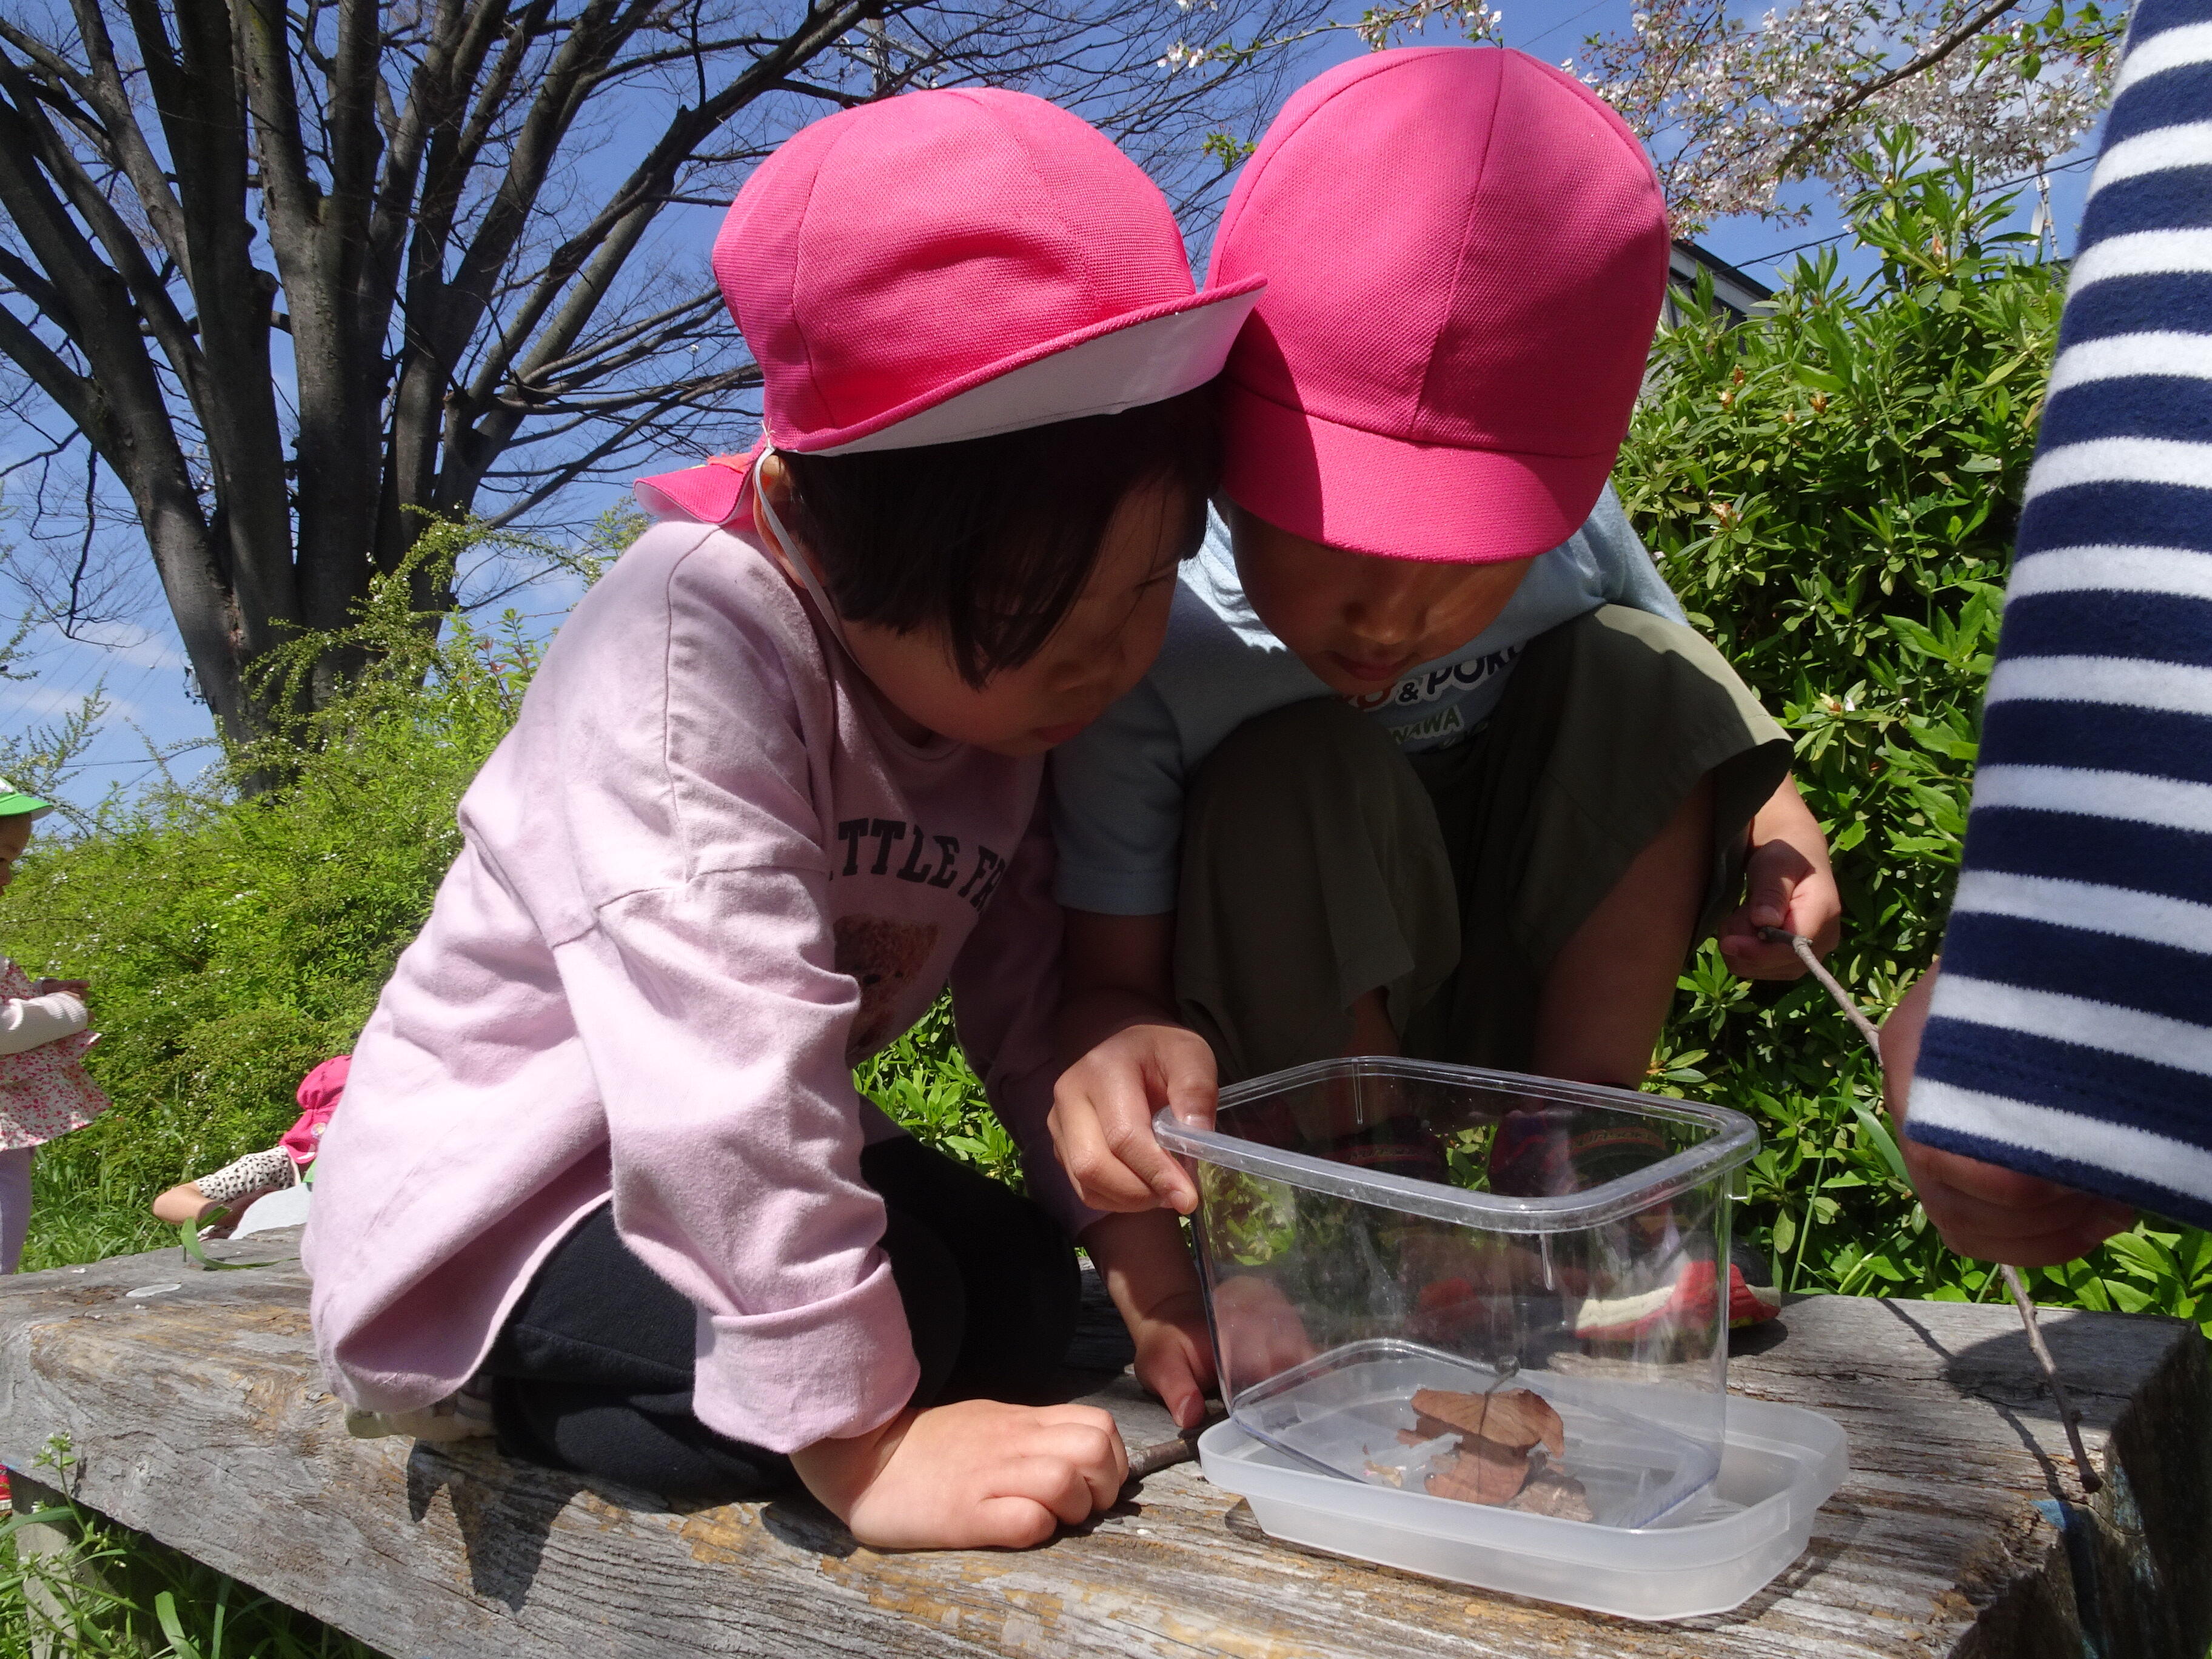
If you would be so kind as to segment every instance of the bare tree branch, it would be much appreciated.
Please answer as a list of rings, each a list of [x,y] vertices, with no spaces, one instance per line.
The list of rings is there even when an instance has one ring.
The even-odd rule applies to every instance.
[[[704,281],[704,250],[660,234],[702,204],[720,206],[748,167],[806,119],[915,84],[1014,84],[1061,100],[1121,137],[1182,200],[1218,200],[1223,172],[1202,149],[1217,128],[1250,134],[1273,106],[1279,59],[1255,51],[1186,76],[1158,66],[1182,41],[1287,40],[1325,16],[1325,0],[1219,0],[1184,10],[1152,0],[69,0],[69,26],[42,27],[18,8],[0,23],[0,354],[21,378],[0,417],[18,422],[43,474],[35,516],[81,559],[112,481],[127,493],[200,684],[231,737],[250,736],[261,715],[244,668],[284,628],[343,628],[375,569],[396,565],[428,516],[484,508],[507,523],[561,512],[574,493],[648,463],[741,442],[760,378]],[[354,665],[337,654],[303,684],[317,698]],[[82,434],[88,450],[57,449],[40,423]]]

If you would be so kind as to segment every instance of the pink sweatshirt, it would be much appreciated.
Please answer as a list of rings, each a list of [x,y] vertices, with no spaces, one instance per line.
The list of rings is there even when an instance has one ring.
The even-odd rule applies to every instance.
[[[962,1041],[1024,1156],[1031,1189],[1073,1233],[1097,1218],[1073,1198],[1047,1138],[1060,924],[1037,801],[1042,765],[946,741],[904,742],[746,532],[665,521],[631,547],[567,620],[526,695],[519,719],[459,805],[465,845],[356,1048],[343,1104],[325,1137],[305,1248],[319,1354],[337,1394],[369,1410],[413,1410],[453,1392],[478,1368],[514,1300],[557,1240],[610,1194],[624,1242],[698,1307],[695,1411],[720,1432],[779,1451],[871,1430],[903,1408],[919,1377],[902,1306],[880,1244],[885,1212],[858,1169],[862,1146],[901,1133],[854,1091],[848,1069],[915,1021],[950,978]]]

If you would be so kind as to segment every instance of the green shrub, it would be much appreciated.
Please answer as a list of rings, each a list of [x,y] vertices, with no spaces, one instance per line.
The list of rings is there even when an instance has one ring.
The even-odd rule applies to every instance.
[[[344,642],[374,649],[379,662],[349,694],[233,758],[213,788],[165,787],[84,836],[33,845],[0,910],[9,953],[39,971],[88,978],[100,1041],[88,1063],[116,1104],[100,1121],[40,1150],[28,1267],[80,1257],[87,1244],[153,1243],[162,1237],[144,1210],[155,1192],[274,1140],[297,1115],[292,1092],[306,1070],[351,1046],[399,951],[420,927],[436,884],[459,847],[453,803],[510,722],[537,654],[514,617],[484,632],[456,617],[434,634],[406,610],[404,574],[385,584]],[[318,641],[304,641],[278,653],[264,672],[281,680],[304,666]],[[421,556],[450,558],[474,532],[446,526],[428,538]],[[252,775],[272,785],[244,797],[236,783]]]
[[[1971,166],[1925,166],[1905,131],[1860,161],[1866,185],[1848,206],[1853,234],[1881,262],[1863,284],[1845,283],[1832,252],[1800,260],[1767,309],[1740,327],[1703,316],[1663,333],[1617,477],[1627,507],[1677,594],[1794,736],[1799,786],[1829,834],[1844,909],[1844,938],[1832,966],[1867,1006],[1886,1010],[1926,964],[1938,941],[1957,862],[1976,745],[1978,699],[1989,671],[2014,527],[2057,334],[2065,274],[2000,230],[2010,198],[1976,200]],[[1947,1253],[1905,1184],[1869,1054],[1815,984],[1752,986],[1729,975],[1709,945],[1692,968],[1659,1060],[1662,1085],[1695,1091],[1759,1115],[1765,1137],[1738,1225],[1773,1253],[1794,1288],[1949,1297],[1996,1294],[1990,1275]],[[2195,1232],[2144,1231],[2037,1285],[2044,1298],[2199,1315],[2198,1297],[2212,1285],[2212,1243]]]

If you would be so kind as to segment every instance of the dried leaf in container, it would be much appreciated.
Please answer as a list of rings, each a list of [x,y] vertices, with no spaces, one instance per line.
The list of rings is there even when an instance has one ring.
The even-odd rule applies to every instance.
[[[1425,1488],[1431,1495],[1486,1505],[1502,1504],[1515,1498],[1528,1478],[1528,1452],[1504,1446],[1493,1442],[1477,1438],[1462,1442],[1463,1449],[1455,1456],[1439,1464],[1427,1477]]]
[[[1518,1389],[1486,1394],[1424,1389],[1415,1394],[1411,1402],[1419,1426],[1427,1435],[1455,1431],[1522,1449],[1540,1443],[1554,1458],[1565,1455],[1564,1426],[1558,1413],[1543,1396],[1530,1389]]]

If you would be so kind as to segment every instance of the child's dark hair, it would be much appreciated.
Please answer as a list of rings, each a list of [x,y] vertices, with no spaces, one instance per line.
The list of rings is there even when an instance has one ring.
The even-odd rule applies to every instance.
[[[818,556],[830,599],[845,618],[907,632],[933,624],[942,630],[960,676],[972,686],[1033,658],[1060,623],[1087,582],[1114,515],[1131,490],[1152,483],[1169,487],[1167,510],[1186,517],[1184,553],[1194,550],[1219,465],[1219,441],[1210,387],[1156,404],[960,442],[837,456],[781,453],[793,483],[793,531]]]

